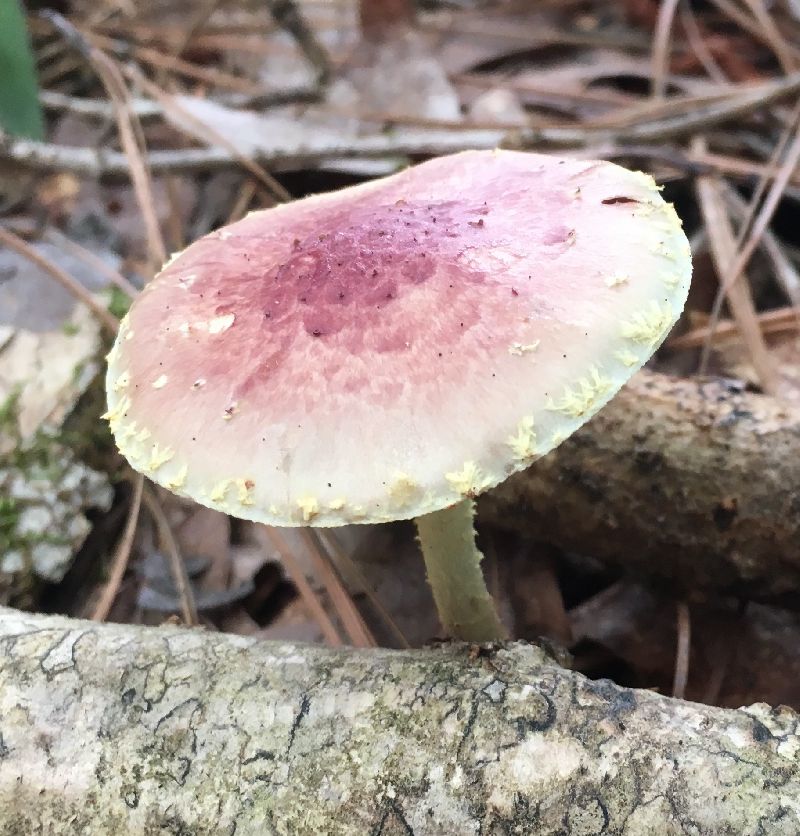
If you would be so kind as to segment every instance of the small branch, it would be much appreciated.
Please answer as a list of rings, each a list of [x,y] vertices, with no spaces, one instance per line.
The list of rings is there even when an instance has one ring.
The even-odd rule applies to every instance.
[[[331,70],[330,60],[325,50],[299,10],[294,0],[267,0],[267,5],[271,15],[277,24],[291,34],[311,65],[316,69],[319,83],[323,84],[330,78]]]
[[[137,527],[143,492],[144,477],[139,473],[134,480],[134,492],[132,497],[124,531],[113,560],[111,570],[106,584],[98,601],[91,614],[91,621],[105,621],[116,598],[127,568]]]
[[[753,394],[737,381],[715,379],[678,379],[642,370],[592,420],[552,452],[479,499],[479,519],[580,554],[589,553],[608,564],[686,595],[705,588],[717,595],[730,595],[800,608],[800,516],[796,511],[796,485],[800,485],[800,410],[768,396]]]
[[[487,833],[567,833],[668,834],[685,822],[693,832],[707,834],[796,832],[800,819],[792,801],[800,796],[798,715],[788,708],[719,709],[589,679],[561,667],[541,648],[523,643],[483,648],[477,653],[460,644],[413,651],[352,651],[274,642],[185,628],[95,624],[0,609],[0,808],[6,833],[60,836],[179,832],[198,834],[419,834],[423,836]]]
[[[402,134],[378,134],[333,142],[321,142],[312,137],[306,145],[254,154],[253,161],[270,168],[313,165],[333,159],[436,156],[468,149],[489,149],[499,146],[525,148],[554,147],[584,147],[603,143],[630,144],[657,142],[679,137],[754,113],[775,102],[800,92],[800,72],[778,81],[736,89],[722,98],[667,117],[617,126],[611,121],[601,126],[524,128],[508,132],[500,130],[437,130],[422,138],[409,139]],[[67,171],[92,177],[130,174],[130,162],[124,154],[106,149],[70,148],[15,138],[0,132],[0,158],[39,170]],[[159,151],[151,151],[146,160],[152,172],[183,172],[215,170],[236,165],[236,158],[224,148],[209,148]],[[704,162],[722,167],[724,162],[706,155]]]
[[[234,94],[216,96],[212,99],[221,105],[237,108],[248,108],[253,107],[261,109],[300,102],[311,103],[319,100],[319,91],[314,87],[297,87],[284,90],[266,91],[248,95]],[[39,93],[40,103],[50,111],[71,113],[76,115],[104,120],[114,119],[115,112],[113,104],[107,100],[68,96],[56,91],[44,90]],[[164,113],[160,103],[139,97],[133,97],[127,102],[131,112],[141,121],[163,118]]]
[[[676,699],[684,699],[689,673],[691,634],[691,621],[689,605],[686,601],[679,601],[676,608],[676,630],[677,634],[676,649],[676,656],[672,694]]]
[[[768,351],[757,321],[757,315],[747,278],[741,271],[741,258],[737,258],[736,240],[725,202],[721,183],[709,177],[699,177],[696,186],[698,200],[720,284],[720,289],[728,303],[746,344],[760,383],[766,393],[777,393],[778,380],[773,361]],[[712,312],[711,327],[720,309],[721,301]],[[704,141],[698,138],[694,147],[698,150],[704,150]],[[709,356],[706,349],[703,360]],[[704,372],[704,361],[700,368]],[[740,268],[734,272],[735,266]]]
[[[323,586],[349,639],[351,645],[358,648],[375,647],[377,643],[347,590],[318,533],[314,528],[300,528],[297,533],[300,540],[304,542],[313,566],[313,575]]]
[[[165,514],[155,495],[147,486],[143,493],[143,501],[156,524],[161,544],[169,559],[174,585],[181,607],[181,613],[184,623],[188,626],[194,626],[199,624],[199,617],[190,580],[178,545]]]
[[[271,526],[261,525],[256,527],[257,535],[264,545],[275,549],[281,557],[281,562],[295,586],[303,603],[321,631],[326,642],[332,647],[341,647],[344,643],[335,624],[326,611],[321,601],[293,554],[292,549],[280,529]]]
[[[49,11],[41,13],[90,63],[113,103],[120,143],[129,162],[131,179],[139,208],[142,215],[153,267],[157,269],[167,260],[167,254],[158,220],[155,211],[151,173],[148,169],[145,141],[141,127],[129,105],[130,95],[119,67],[116,62],[97,47],[93,46],[73,24],[57,12]]]
[[[652,96],[656,99],[664,99],[666,91],[666,80],[669,69],[670,57],[670,39],[675,17],[680,0],[665,0],[659,7],[653,41],[653,46],[651,58],[652,68]]]
[[[115,335],[119,328],[118,320],[97,300],[91,292],[59,266],[22,239],[10,231],[0,226],[0,244],[27,259],[49,275],[77,299],[88,307],[102,324],[110,333]]]

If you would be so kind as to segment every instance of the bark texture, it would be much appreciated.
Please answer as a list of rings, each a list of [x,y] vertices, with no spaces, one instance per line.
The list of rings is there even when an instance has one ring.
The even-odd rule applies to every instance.
[[[0,834],[101,834],[405,834],[455,836],[462,834],[795,834],[800,831],[800,736],[795,712],[758,706],[736,711],[700,706],[590,680],[563,669],[540,648],[518,644],[479,653],[459,645],[413,652],[328,650],[183,629],[100,625],[0,610]]]
[[[573,551],[597,557],[637,574],[669,580],[688,590],[706,587],[749,598],[800,605],[800,412],[772,398],[743,391],[741,384],[723,380],[680,380],[643,370],[590,422],[557,449],[483,498],[479,507],[483,518]]]

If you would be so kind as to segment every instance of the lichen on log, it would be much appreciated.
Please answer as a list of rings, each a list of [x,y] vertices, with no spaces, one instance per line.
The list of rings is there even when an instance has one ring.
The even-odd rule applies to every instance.
[[[540,647],[520,644],[481,650],[453,644],[419,651],[334,650],[184,629],[100,625],[0,610],[0,833],[97,834],[415,834],[428,836],[462,834],[794,834],[800,831],[799,717],[791,710],[756,706],[736,711],[691,704],[586,678],[563,668]]]

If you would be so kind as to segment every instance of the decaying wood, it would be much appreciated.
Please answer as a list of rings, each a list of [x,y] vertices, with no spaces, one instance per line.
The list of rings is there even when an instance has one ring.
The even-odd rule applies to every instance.
[[[97,834],[400,834],[664,834],[788,834],[800,831],[799,718],[793,711],[759,706],[733,711],[674,701],[651,692],[627,690],[606,681],[594,682],[562,668],[540,648],[520,644],[479,652],[460,645],[420,651],[354,651],[276,643],[186,629],[100,625],[0,609],[0,833]]]
[[[550,454],[482,499],[482,517],[570,550],[592,555],[635,573],[672,581],[686,591],[705,586],[754,599],[779,599],[788,604],[800,604],[800,412],[771,398],[744,391],[740,383],[720,380],[682,380],[642,371],[587,425]]]

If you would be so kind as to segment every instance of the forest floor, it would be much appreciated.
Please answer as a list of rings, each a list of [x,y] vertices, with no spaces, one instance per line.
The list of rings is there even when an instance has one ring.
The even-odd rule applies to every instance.
[[[46,128],[42,141],[0,135],[0,604],[124,623],[198,622],[210,630],[337,645],[420,647],[440,635],[411,524],[347,527],[317,536],[245,523],[145,484],[117,454],[103,422],[102,359],[125,309],[171,253],[253,209],[367,180],[442,153],[498,146],[618,162],[653,174],[681,216],[692,245],[695,271],[687,310],[651,365],[654,371],[694,381],[721,375],[788,419],[800,408],[800,9],[796,1],[712,0],[708,3],[580,0],[424,2],[414,18],[389,25],[378,15],[362,33],[354,0],[308,0],[295,4],[302,17],[269,14],[270,3],[245,0],[60,0],[56,12],[28,11]],[[800,537],[800,507],[794,518],[776,541],[771,587],[750,601],[746,579],[680,577],[627,560],[610,524],[583,540],[502,524],[495,509],[480,525],[490,585],[514,637],[546,638],[570,650],[575,670],[723,707],[761,701],[800,708],[800,613],[795,560],[780,544]],[[730,521],[747,528],[748,498],[723,492],[710,553],[736,552]],[[667,550],[673,509],[666,506],[659,524]],[[800,461],[800,418],[786,456]],[[783,485],[784,497],[800,495],[798,480]],[[771,474],[754,473],[754,492]]]

